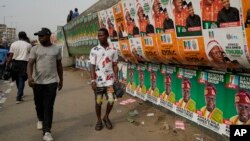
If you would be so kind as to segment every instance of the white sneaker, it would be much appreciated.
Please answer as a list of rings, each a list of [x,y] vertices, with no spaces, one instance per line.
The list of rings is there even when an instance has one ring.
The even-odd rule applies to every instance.
[[[46,141],[53,141],[53,138],[51,134],[52,133],[46,132],[44,136],[43,135],[43,140]]]
[[[38,121],[37,124],[37,129],[40,130],[43,128],[42,121]]]

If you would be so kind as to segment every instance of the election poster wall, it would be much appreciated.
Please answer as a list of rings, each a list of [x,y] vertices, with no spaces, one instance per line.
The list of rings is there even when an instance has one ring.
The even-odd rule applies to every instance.
[[[138,63],[138,62],[136,58],[132,53],[132,50],[128,40],[127,26],[125,25],[125,21],[123,11],[122,2],[119,2],[119,3],[115,5],[112,7],[114,15],[116,28],[115,28],[117,32],[119,41],[119,43],[122,55],[126,58],[125,59],[129,60],[129,61],[134,63]]]
[[[127,73],[127,81],[126,92],[131,95],[134,96],[135,96],[136,92],[135,94],[136,87],[138,83],[138,78],[137,80],[138,74],[138,73],[137,69],[136,64],[128,63],[127,70],[128,68]]]
[[[163,80],[162,79],[161,86],[163,83],[163,91],[159,91],[161,92],[160,99],[160,106],[164,107],[170,110],[171,111],[176,112],[176,104],[175,106],[176,101],[176,97],[177,89],[179,89],[178,85],[177,84],[181,82],[177,82],[181,80],[177,79],[176,80],[177,72],[177,68],[173,66],[162,65],[161,68],[161,72]]]
[[[197,119],[197,123],[218,133],[222,135],[224,127],[223,124],[224,118],[223,114],[226,101],[225,98],[225,94],[227,94],[225,90],[225,73],[221,72],[213,71],[199,71],[198,76],[198,86],[199,86],[197,90],[197,100],[199,101],[196,101],[197,105],[197,112],[198,116]]]
[[[155,27],[155,31],[157,38],[157,42],[158,50],[160,58],[162,58],[162,62],[165,63],[181,64],[183,62],[182,61],[177,44],[176,33],[175,31],[174,18],[171,5],[170,0],[151,0],[152,14],[152,15],[154,22]]]
[[[198,87],[197,78],[197,71],[195,70],[188,69],[178,68],[177,73],[177,78],[175,79],[179,79],[178,86],[177,86],[179,90],[176,94],[176,114],[180,115],[192,121],[195,121],[197,118],[195,113],[196,113],[197,106],[196,108],[197,98],[197,91]]]
[[[149,75],[150,75],[147,69],[147,64],[138,64],[137,68],[138,72],[138,78],[136,78],[140,81],[139,82],[136,88],[136,96],[141,99],[145,101],[147,98],[147,89],[148,89],[150,85],[148,79],[149,79]]]
[[[147,100],[157,105],[161,104],[160,103],[160,95],[163,90],[163,86],[161,82],[163,82],[162,76],[160,68],[160,65],[156,64],[149,63],[148,66],[148,71],[150,74],[149,80],[150,82],[150,86],[147,90]]]
[[[217,15],[217,22],[208,22],[204,18],[203,34],[205,41],[206,53],[209,60],[214,67],[221,68],[250,68],[249,63],[247,59],[247,54],[248,54],[246,46],[244,44],[245,42],[243,34],[242,20],[241,16],[241,0],[230,0],[223,2]],[[214,1],[214,4],[210,4],[210,9],[214,9],[216,3],[220,3],[217,6],[221,3],[218,1]],[[205,6],[206,1],[202,1]],[[203,12],[207,12],[204,9]],[[210,13],[213,15],[216,13]]]
[[[162,60],[159,55],[158,50],[157,42],[155,33],[154,20],[153,22],[152,13],[151,0],[137,0],[135,3],[136,7],[136,11],[137,19],[139,24],[139,28],[142,41],[142,45],[144,53],[147,59],[151,62],[156,63],[160,63]]]

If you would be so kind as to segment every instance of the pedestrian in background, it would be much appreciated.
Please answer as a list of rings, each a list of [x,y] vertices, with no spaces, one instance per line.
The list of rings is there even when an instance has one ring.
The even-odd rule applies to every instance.
[[[17,90],[16,104],[18,104],[22,101],[23,101],[22,97],[24,96],[24,93],[23,93],[25,85],[25,81],[27,80],[27,66],[29,54],[31,47],[32,47],[30,43],[28,42],[30,41],[25,32],[23,31],[22,31],[18,33],[19,40],[11,44],[10,48],[9,55],[6,65],[7,68],[9,68],[11,63],[11,72],[12,80],[17,82],[16,83],[16,84],[18,91]]]
[[[73,18],[73,11],[71,9],[67,17],[67,23],[71,21]]]
[[[78,9],[76,8],[75,7],[74,12],[72,16],[72,19],[78,16],[79,16]]]
[[[38,120],[37,125],[37,129],[43,129],[43,140],[48,141],[54,140],[51,134],[51,130],[53,118],[53,108],[56,96],[57,90],[61,90],[63,83],[63,73],[61,59],[61,49],[56,46],[52,44],[50,40],[51,32],[48,28],[43,28],[38,32],[33,35],[38,35],[38,38],[41,44],[32,48],[29,58],[28,67],[28,80],[29,86],[33,88],[34,98]],[[58,76],[59,78],[59,84],[58,81]]]
[[[118,82],[118,65],[117,67],[118,54],[115,48],[111,46],[112,45],[108,43],[108,39],[109,35],[108,31],[106,28],[102,28],[98,30],[98,39],[100,44],[96,47],[92,48],[91,52],[90,53],[91,73],[91,82],[92,88],[95,94],[95,107],[97,119],[97,124],[96,122],[95,130],[99,131],[103,128],[103,124],[102,121],[103,121],[105,125],[108,129],[112,129],[112,123],[110,122],[109,115],[113,107],[114,101],[114,90],[113,86],[114,82]],[[108,100],[106,112],[102,120],[101,118],[101,108],[103,99],[103,95],[105,95],[107,100]]]

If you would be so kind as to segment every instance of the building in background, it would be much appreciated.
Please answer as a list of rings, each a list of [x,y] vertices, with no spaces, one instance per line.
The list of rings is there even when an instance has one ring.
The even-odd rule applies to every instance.
[[[17,39],[16,33],[16,29],[14,28],[10,28],[8,27],[4,24],[0,24],[0,46],[5,46],[12,43],[13,42]]]

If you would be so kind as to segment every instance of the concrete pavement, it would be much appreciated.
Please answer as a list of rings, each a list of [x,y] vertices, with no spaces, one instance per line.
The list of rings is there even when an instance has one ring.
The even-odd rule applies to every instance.
[[[52,135],[56,141],[96,141],[100,140],[119,141],[150,141],[154,140],[161,141],[165,140],[168,141],[186,141],[195,140],[195,134],[199,134],[205,141],[223,140],[214,133],[209,133],[202,127],[194,125],[186,120],[167,111],[168,110],[162,111],[148,103],[143,102],[135,98],[136,102],[123,106],[118,103],[121,101],[132,97],[126,95],[121,99],[116,102],[113,110],[110,116],[111,121],[113,122],[114,128],[113,130],[108,130],[104,128],[100,131],[95,131],[94,128],[96,121],[94,106],[94,96],[90,86],[87,84],[88,76],[85,72],[73,69],[66,69],[64,72],[64,85],[62,90],[58,92],[54,108],[54,117],[52,131]],[[36,124],[37,120],[35,112],[35,108],[31,89],[26,84],[24,101],[20,104],[15,104],[16,90],[15,86],[11,87],[12,90],[3,106],[0,110],[0,141],[42,141],[42,131],[36,130]],[[174,120],[183,120],[185,123],[186,130],[174,130]],[[135,117],[131,117],[136,121],[133,123],[128,122],[128,111],[135,109],[140,113]],[[4,91],[10,87],[9,83],[0,82],[0,90]],[[153,117],[146,117],[147,113],[154,113]],[[163,126],[163,122],[168,125],[170,129],[167,129]],[[103,114],[106,107],[106,102],[103,105]],[[219,138],[213,138],[213,136],[217,136]]]

